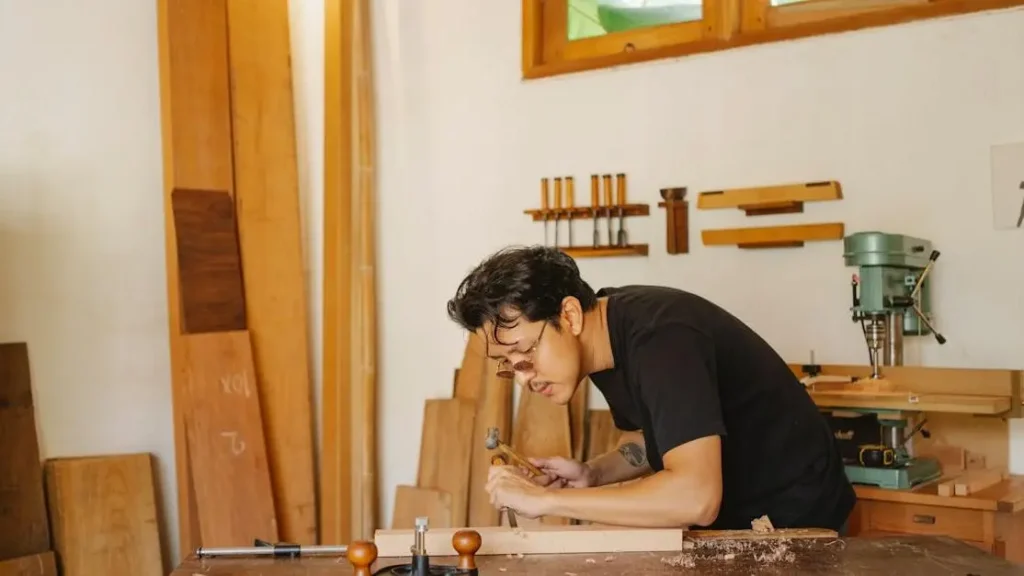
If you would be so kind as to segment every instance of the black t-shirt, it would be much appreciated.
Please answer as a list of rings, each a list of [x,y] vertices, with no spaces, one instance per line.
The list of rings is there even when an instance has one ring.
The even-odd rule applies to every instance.
[[[616,426],[623,430],[642,430],[652,470],[663,470],[662,455],[676,446],[709,435],[720,435],[722,443],[723,496],[717,520],[708,529],[749,529],[751,520],[767,513],[775,527],[815,527],[839,530],[849,516],[856,498],[828,423],[783,359],[763,339],[733,315],[705,299],[684,291],[667,287],[629,286],[601,289],[598,296],[608,296],[607,318],[615,368],[589,375],[608,403]]]

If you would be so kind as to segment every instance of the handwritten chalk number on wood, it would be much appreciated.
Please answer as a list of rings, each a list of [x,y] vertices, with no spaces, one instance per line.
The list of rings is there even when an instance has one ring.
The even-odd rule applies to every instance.
[[[221,432],[221,437],[230,438],[232,453],[236,456],[240,455],[245,452],[246,446],[245,441],[239,437],[238,432],[232,431]]]
[[[220,380],[224,394],[238,394],[248,399],[251,395],[251,389],[246,372],[239,373],[226,375],[221,377]]]

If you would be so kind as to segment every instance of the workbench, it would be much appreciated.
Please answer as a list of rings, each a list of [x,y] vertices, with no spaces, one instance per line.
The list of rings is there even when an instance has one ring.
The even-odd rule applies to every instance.
[[[846,538],[836,540],[829,554],[797,554],[789,561],[766,562],[740,558],[691,567],[679,564],[680,554],[644,552],[609,554],[548,554],[516,556],[477,556],[476,561],[480,574],[516,576],[562,576],[566,574],[616,576],[671,574],[732,575],[771,574],[849,575],[872,574],[898,574],[902,576],[987,576],[1024,575],[1024,566],[1013,564],[963,542],[945,536],[898,536],[883,538]],[[198,559],[193,557],[186,560],[171,576],[336,576],[353,574],[351,564],[343,558],[258,559]],[[383,558],[373,565],[374,571],[391,564],[408,562],[408,558]],[[433,563],[454,564],[454,558],[438,557],[431,559]]]

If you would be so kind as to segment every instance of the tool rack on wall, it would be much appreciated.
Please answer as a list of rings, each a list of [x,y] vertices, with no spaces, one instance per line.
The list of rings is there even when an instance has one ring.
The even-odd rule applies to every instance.
[[[541,178],[541,208],[523,210],[536,222],[545,222],[545,245],[553,246],[574,258],[636,256],[648,256],[648,244],[629,244],[625,218],[649,215],[650,209],[649,204],[626,203],[626,176],[622,173],[614,174],[615,184],[613,188],[613,174],[594,174],[590,176],[591,192],[591,201],[589,206],[578,206],[575,202],[575,179],[571,176],[548,178]],[[592,227],[584,226],[586,242],[580,242],[574,222],[581,221],[593,221]],[[549,241],[548,223],[554,224],[553,242]]]

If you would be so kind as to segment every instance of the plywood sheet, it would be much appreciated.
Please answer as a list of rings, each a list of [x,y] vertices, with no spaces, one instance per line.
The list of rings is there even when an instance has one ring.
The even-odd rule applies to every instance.
[[[258,381],[274,496],[281,539],[292,543],[309,544],[317,543],[316,494],[314,479],[312,393],[309,371],[308,318],[298,184],[287,0],[227,0],[234,170],[234,193],[244,281],[246,315]]]
[[[240,331],[190,335],[184,337],[185,360],[188,368],[185,415],[189,454],[203,546],[250,546],[256,538],[274,542],[279,540],[269,474],[257,382],[254,373],[248,332]]]
[[[471,400],[452,398],[448,399],[428,399],[425,404],[419,467],[416,484],[420,487],[442,490],[452,495],[452,527],[467,526],[470,469],[476,409],[476,403]]]
[[[45,500],[42,464],[40,460],[31,387],[28,349],[25,343],[0,343],[0,560],[22,557],[45,552],[50,549],[50,535]]]
[[[396,489],[394,509],[391,526],[392,529],[414,529],[416,517],[427,517],[430,528],[449,528],[452,524],[452,498],[450,493],[442,490],[405,485],[398,485]]]
[[[130,574],[134,576],[162,576],[163,570],[156,505],[152,458],[148,453],[89,457],[53,459],[46,462],[46,485],[54,547],[58,557],[62,576],[92,576],[110,574]]]
[[[180,284],[182,332],[190,334],[219,331],[243,330],[246,326],[245,299],[234,203],[228,192],[191,189],[175,189],[172,193],[172,202]]]
[[[512,419],[513,381],[507,378],[499,378],[496,373],[498,363],[494,360],[486,360],[482,373],[485,377],[477,403],[477,410],[473,434],[471,440],[472,445],[471,468],[468,501],[468,525],[476,527],[485,526],[498,526],[500,511],[491,504],[489,495],[485,489],[490,467],[490,461],[494,451],[487,449],[485,441],[488,428],[495,427],[499,432],[499,439],[506,443],[510,442]]]

